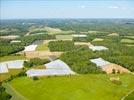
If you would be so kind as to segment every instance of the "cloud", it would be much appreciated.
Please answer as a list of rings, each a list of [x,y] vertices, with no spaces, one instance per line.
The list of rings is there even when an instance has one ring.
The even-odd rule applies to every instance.
[[[82,5],[79,7],[83,9],[87,7],[85,5]]]
[[[109,8],[116,9],[120,8],[117,6],[109,6]]]

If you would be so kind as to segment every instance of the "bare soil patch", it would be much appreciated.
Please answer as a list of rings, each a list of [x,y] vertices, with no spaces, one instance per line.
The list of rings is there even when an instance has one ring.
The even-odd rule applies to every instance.
[[[109,64],[102,67],[103,72],[104,71],[108,74],[109,74],[113,72],[113,68],[115,71],[115,72],[124,73],[129,73],[131,72],[127,69],[119,65],[115,64]]]
[[[26,58],[30,59],[31,58],[48,58],[50,56],[54,56],[58,57],[64,52],[51,52],[48,50],[44,51],[34,51],[26,52],[25,55],[26,53]]]

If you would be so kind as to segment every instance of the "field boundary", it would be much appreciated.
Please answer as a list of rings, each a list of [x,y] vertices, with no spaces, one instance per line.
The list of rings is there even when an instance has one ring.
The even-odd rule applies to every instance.
[[[134,88],[133,90],[129,91],[126,95],[121,98],[121,100],[125,100],[126,97],[133,92],[134,92]]]
[[[8,83],[3,83],[2,85],[6,88],[6,92],[10,94],[11,96],[12,94],[12,96],[11,100],[29,100],[23,96],[19,93]]]

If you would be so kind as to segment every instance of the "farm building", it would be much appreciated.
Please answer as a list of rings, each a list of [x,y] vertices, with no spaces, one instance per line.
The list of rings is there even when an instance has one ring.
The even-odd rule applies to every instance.
[[[91,45],[90,47],[89,45],[89,49],[91,49],[93,51],[98,51],[107,50],[109,49],[103,46],[95,46]]]
[[[62,75],[66,75],[75,74],[69,67],[69,66],[62,61],[60,60],[56,60],[54,61],[53,61],[49,63],[45,64],[45,65],[44,69],[31,69],[26,72],[27,76],[31,77],[34,76],[49,76],[60,75],[58,76]],[[46,66],[46,70],[45,68]]]

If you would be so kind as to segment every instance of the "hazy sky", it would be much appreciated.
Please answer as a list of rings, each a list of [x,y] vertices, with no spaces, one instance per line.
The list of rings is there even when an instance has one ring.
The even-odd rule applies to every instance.
[[[0,4],[1,9],[0,14],[1,19],[7,19],[32,18],[134,18],[134,0],[0,0],[1,3]]]

